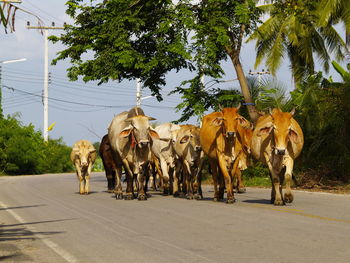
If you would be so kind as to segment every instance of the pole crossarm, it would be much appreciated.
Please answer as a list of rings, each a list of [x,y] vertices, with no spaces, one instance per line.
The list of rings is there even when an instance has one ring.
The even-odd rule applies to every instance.
[[[42,26],[27,26],[27,29],[45,29],[50,30],[61,29],[61,30],[65,28],[63,27],[58,27]]]

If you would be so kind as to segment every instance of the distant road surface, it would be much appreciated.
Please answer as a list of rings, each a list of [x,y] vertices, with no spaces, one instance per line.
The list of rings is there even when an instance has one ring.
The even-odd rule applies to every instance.
[[[270,190],[264,189],[248,188],[246,194],[235,194],[237,202],[231,205],[212,202],[213,187],[209,186],[204,189],[205,200],[200,201],[175,198],[171,196],[163,196],[158,192],[151,192],[152,196],[146,201],[130,200],[116,200],[112,194],[106,192],[106,179],[103,173],[93,173],[91,180],[91,195],[84,196],[78,195],[78,181],[75,174],[63,174],[9,177],[0,177],[0,262],[82,262],[86,263],[95,262],[153,262],[196,262],[200,263],[215,262],[298,262],[324,262],[331,263],[350,262],[350,196],[319,193],[311,193],[294,191],[295,196],[293,204],[282,207],[275,207],[269,203]]]

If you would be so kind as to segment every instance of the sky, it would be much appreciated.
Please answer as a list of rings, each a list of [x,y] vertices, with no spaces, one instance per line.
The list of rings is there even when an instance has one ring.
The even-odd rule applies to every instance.
[[[64,142],[72,146],[76,140],[85,139],[95,142],[99,141],[107,132],[108,127],[115,114],[128,110],[136,105],[136,81],[125,81],[121,83],[114,81],[99,86],[95,83],[86,83],[82,81],[70,82],[66,76],[66,71],[69,66],[69,61],[61,61],[55,66],[49,65],[50,78],[49,91],[49,125],[55,122],[55,126],[49,133],[49,138],[56,139],[62,137]],[[42,131],[43,123],[43,111],[42,96],[44,73],[44,39],[38,30],[27,29],[26,24],[29,20],[32,26],[37,24],[35,18],[17,10],[15,23],[16,32],[5,34],[2,28],[0,34],[0,61],[25,58],[27,61],[8,64],[2,64],[2,100],[3,110],[5,115],[19,114],[21,122],[26,125],[32,123],[36,129]],[[154,98],[149,98],[142,100],[142,107],[146,115],[156,118],[158,124],[176,120],[181,116],[181,112],[176,112],[175,108],[181,101],[180,94],[170,95],[167,94],[184,80],[194,77],[188,71],[181,71],[177,73],[171,71],[166,78],[167,83],[162,92],[164,100],[160,103]],[[65,4],[66,0],[24,0],[18,6],[38,15],[44,22],[49,27],[53,21],[56,26],[62,26],[64,22],[70,23],[72,22],[65,13],[66,8]],[[246,74],[251,68],[254,72],[255,53],[254,43],[244,44],[241,54],[241,60]],[[277,73],[278,79],[283,81],[286,87],[292,87],[291,75],[288,69],[288,61],[285,61]],[[226,74],[222,80],[231,80],[237,78],[232,64],[228,61],[222,64]],[[63,45],[49,42],[49,64],[58,52],[64,49]],[[221,83],[216,86],[223,89],[232,88],[239,88],[238,81]],[[58,35],[63,32],[59,30],[51,30],[48,35]],[[150,90],[142,90],[142,97],[150,96]],[[197,117],[193,116],[187,123],[197,124]],[[264,67],[258,67],[259,72]]]

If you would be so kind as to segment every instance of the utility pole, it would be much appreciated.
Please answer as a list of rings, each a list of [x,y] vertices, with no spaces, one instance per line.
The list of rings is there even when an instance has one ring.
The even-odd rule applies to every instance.
[[[266,74],[270,74],[269,70],[265,71],[263,68],[262,71],[254,72],[253,73],[250,69],[249,74],[250,75],[258,75],[258,84],[260,87],[261,83],[261,76]]]
[[[30,26],[30,22],[27,22],[27,29],[38,29],[43,31],[44,35],[44,86],[43,97],[44,111],[43,132],[44,141],[47,142],[48,140],[48,108],[49,110],[48,101],[48,86],[49,82],[48,61],[48,30],[61,30],[65,28],[63,27],[55,27],[55,25],[53,22],[51,27],[43,26]]]
[[[136,89],[136,106],[139,107],[141,106],[141,82],[140,78],[137,78]]]

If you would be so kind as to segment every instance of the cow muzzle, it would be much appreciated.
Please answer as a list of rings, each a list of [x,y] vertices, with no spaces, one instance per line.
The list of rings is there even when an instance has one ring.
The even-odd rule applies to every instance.
[[[149,142],[149,140],[140,140],[138,144],[140,148],[143,148],[148,146]]]
[[[235,136],[235,132],[227,132],[226,135],[227,138],[234,138]]]
[[[286,150],[284,149],[280,149],[276,148],[275,151],[276,154],[278,155],[282,155],[282,156],[286,154]]]
[[[201,149],[201,146],[195,146],[194,150],[197,152],[201,151],[202,147]]]

